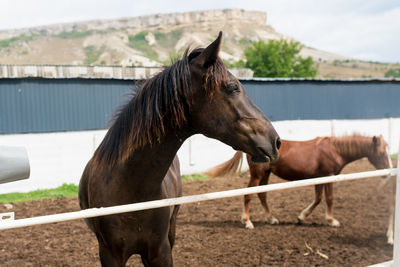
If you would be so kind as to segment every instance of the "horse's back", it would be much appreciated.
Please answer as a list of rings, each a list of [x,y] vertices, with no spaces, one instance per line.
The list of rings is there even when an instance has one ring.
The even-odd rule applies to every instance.
[[[329,174],[330,170],[330,166],[335,157],[335,152],[330,142],[329,137],[318,137],[314,139],[305,141],[294,141],[282,140],[282,146],[280,152],[280,156],[277,162],[271,164],[275,174],[284,179],[289,180],[295,180],[311,178]],[[329,169],[326,165],[329,165]]]
[[[338,175],[344,166],[344,161],[342,157],[335,148],[331,141],[332,140],[328,137],[322,140],[319,145],[320,170],[321,173],[320,176],[324,175]]]

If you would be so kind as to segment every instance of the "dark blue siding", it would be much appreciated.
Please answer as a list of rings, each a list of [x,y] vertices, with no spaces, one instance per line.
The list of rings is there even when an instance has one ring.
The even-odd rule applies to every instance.
[[[242,81],[249,95],[266,115],[273,121],[281,120],[314,119],[352,119],[375,118],[396,117],[400,117],[400,82],[396,81],[391,82],[387,81]]]
[[[101,79],[25,79],[0,79],[0,134],[34,132],[69,131],[107,128],[107,124],[116,108],[126,102],[135,82],[131,80]],[[315,80],[273,81],[243,80],[242,83],[250,96],[260,108],[272,121],[283,120],[312,119],[351,119],[400,117],[400,81],[321,81]]]
[[[0,81],[0,133],[46,132],[95,129],[106,128],[109,121],[115,109],[129,99],[128,94],[133,87],[133,81],[115,80],[54,79],[4,79]]]

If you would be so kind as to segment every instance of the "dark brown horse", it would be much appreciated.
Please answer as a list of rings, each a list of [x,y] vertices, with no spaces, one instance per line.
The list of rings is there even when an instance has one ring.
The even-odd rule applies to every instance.
[[[387,151],[387,144],[381,136],[368,137],[357,135],[353,136],[337,137],[321,137],[307,141],[292,141],[282,140],[279,159],[275,162],[271,163],[255,163],[247,156],[250,173],[249,187],[268,184],[269,176],[271,172],[283,179],[291,181],[339,174],[346,164],[361,158],[366,157],[377,169],[390,168],[390,160]],[[340,226],[340,222],[333,217],[333,183],[315,185],[315,200],[306,208],[302,211],[298,217],[299,222],[304,221],[307,216],[312,212],[322,199],[322,195],[324,190],[327,207],[326,212],[326,218],[330,226]],[[211,176],[220,176],[231,174],[236,171],[242,158],[242,151],[237,151],[233,158],[226,162],[217,166],[207,173]],[[244,208],[241,221],[245,224],[246,228],[253,229],[254,227],[250,219],[250,202],[253,195],[246,195],[244,198]],[[258,196],[265,211],[268,223],[273,224],[278,224],[279,222],[272,214],[267,204],[266,193],[259,193]]]
[[[278,135],[269,121],[251,100],[238,80],[228,72],[222,61],[218,56],[222,43],[222,32],[217,39],[206,48],[195,49],[157,75],[144,82],[135,95],[119,112],[104,139],[85,168],[79,187],[79,202],[82,209],[111,206],[181,196],[181,186],[178,161],[176,154],[183,142],[193,134],[200,133],[219,140],[239,150],[243,150],[253,156],[254,161],[266,162],[277,159],[280,142]],[[176,206],[86,219],[87,223],[98,239],[100,259],[103,266],[124,266],[132,254],[140,254],[144,266],[172,266],[172,247],[174,243],[176,218],[179,206]]]

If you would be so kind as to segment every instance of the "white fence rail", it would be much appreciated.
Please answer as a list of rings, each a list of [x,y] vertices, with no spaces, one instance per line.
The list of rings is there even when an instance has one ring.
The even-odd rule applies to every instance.
[[[109,215],[144,210],[182,204],[192,203],[209,200],[259,193],[305,186],[350,180],[361,179],[378,176],[394,175],[397,169],[385,169],[381,170],[347,174],[343,174],[335,176],[329,176],[311,179],[288,182],[275,184],[224,191],[195,195],[144,202],[117,206],[97,208],[92,208],[79,211],[20,219],[3,221],[0,225],[0,230],[16,228],[51,223]]]

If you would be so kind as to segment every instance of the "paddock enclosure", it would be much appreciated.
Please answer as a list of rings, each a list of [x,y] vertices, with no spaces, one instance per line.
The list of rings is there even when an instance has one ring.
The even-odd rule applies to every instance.
[[[322,214],[324,205],[320,205],[304,225],[297,225],[297,214],[313,197],[313,189],[309,187],[270,192],[268,198],[271,206],[282,223],[276,227],[263,223],[263,212],[258,205],[253,205],[252,219],[256,227],[253,231],[245,230],[240,222],[242,197],[238,197],[183,205],[178,216],[176,245],[173,252],[175,266],[211,266],[364,266],[392,260],[393,247],[386,244],[386,234],[391,187],[386,185],[381,191],[377,190],[382,180],[378,177],[335,184],[335,216],[343,223],[340,228],[327,227]],[[133,80],[112,79],[21,79],[0,79],[0,101],[6,112],[2,112],[0,132],[6,137],[13,134],[61,131],[76,131],[105,128],[113,110],[127,98],[122,97],[132,89]],[[241,81],[251,97],[266,115],[274,121],[295,120],[364,119],[395,118],[400,116],[397,101],[400,97],[400,80],[286,80],[254,79]],[[0,231],[0,266],[100,266],[95,239],[81,220],[10,230]],[[14,204],[16,219],[79,210],[75,197]],[[183,195],[191,195],[246,187],[248,178],[246,173],[240,176],[202,181],[187,182],[183,184]],[[346,167],[345,172],[349,173],[373,170],[372,166],[364,159]],[[385,138],[390,137],[398,141],[399,133],[387,131]],[[0,205],[0,212],[8,212],[7,205]],[[128,261],[131,266],[138,262],[137,257]],[[273,177],[271,183],[282,182],[278,178]],[[77,111],[86,115],[78,117]],[[373,129],[378,132],[383,129]]]
[[[64,183],[78,183],[84,167],[105,135],[108,124],[116,108],[128,100],[136,81],[132,76],[123,76],[124,70],[116,68],[110,68],[107,78],[98,78],[95,66],[87,71],[93,75],[85,78],[78,78],[82,70],[78,67],[60,70],[54,67],[54,71],[61,74],[55,78],[21,77],[18,69],[10,75],[4,77],[4,67],[0,68],[0,108],[0,145],[23,146],[27,148],[31,163],[31,179],[22,182],[5,184],[0,187],[0,193],[6,193],[18,190],[23,192],[43,188],[56,187]],[[382,135],[390,146],[390,153],[396,153],[400,134],[400,110],[396,102],[400,97],[400,79],[317,80],[295,79],[240,79],[250,96],[265,114],[269,117],[282,138],[293,140],[307,140],[318,136],[343,135],[350,135],[356,132],[367,135]],[[181,163],[181,170],[183,174],[202,172],[230,158],[236,151],[218,141],[199,135],[195,135],[187,140],[178,152]],[[43,66],[42,74],[51,73],[51,66]],[[213,157],[208,157],[209,149],[213,150]],[[79,73],[70,78],[72,72]],[[31,68],[26,67],[25,73]]]
[[[341,182],[334,185],[336,210],[335,215],[343,225],[338,228],[329,227],[324,218],[324,203],[319,206],[303,225],[297,225],[297,217],[302,208],[314,198],[314,190],[312,186],[278,191],[268,193],[269,202],[281,224],[277,225],[269,225],[264,222],[264,213],[260,205],[252,205],[252,219],[255,225],[255,230],[246,230],[240,222],[240,217],[242,210],[242,197],[227,198],[182,205],[177,222],[177,239],[173,252],[174,266],[367,266],[392,259],[393,247],[386,243],[386,232],[389,213],[388,208],[392,191],[389,183],[380,191],[376,191],[382,180],[381,176],[354,181]],[[87,228],[82,219],[73,221],[0,231],[0,258],[1,266],[99,266],[96,238]],[[60,198],[13,204],[17,219],[55,213],[79,210],[76,198]],[[247,187],[248,172],[238,176],[200,181],[183,182],[183,195],[191,195]],[[373,166],[366,160],[361,160],[348,165],[343,173],[349,173],[374,170]],[[141,266],[139,258],[135,256],[128,262],[128,266]],[[272,175],[271,184],[284,181]],[[0,212],[8,211],[5,206],[0,205]]]

